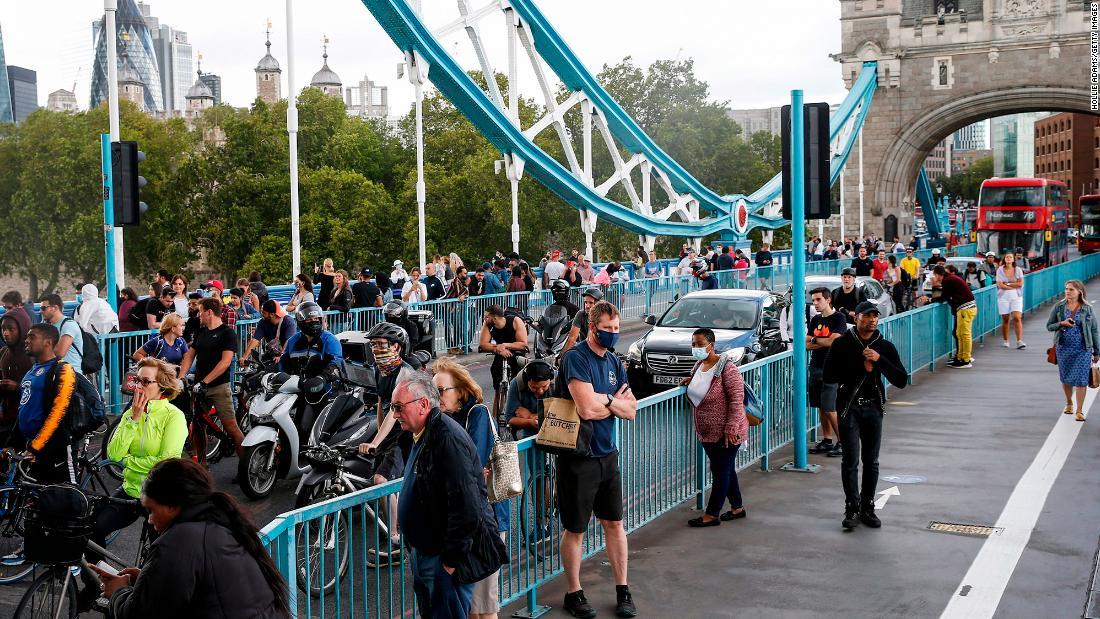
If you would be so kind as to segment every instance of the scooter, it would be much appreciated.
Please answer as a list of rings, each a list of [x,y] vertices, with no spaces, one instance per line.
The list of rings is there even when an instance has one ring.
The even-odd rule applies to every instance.
[[[251,427],[242,444],[243,454],[238,466],[238,479],[243,492],[251,499],[264,498],[271,493],[277,480],[281,478],[292,479],[302,476],[309,468],[299,458],[300,436],[295,413],[299,410],[299,400],[305,397],[299,390],[300,377],[278,372],[263,375],[259,382],[263,390],[251,399],[249,410]]]
[[[370,479],[373,466],[373,458],[359,456],[357,450],[359,444],[369,442],[375,435],[378,429],[377,406],[377,395],[363,387],[355,387],[348,393],[339,395],[321,412],[311,431],[307,444],[302,450],[302,459],[310,465],[310,469],[302,476],[296,491],[296,506],[300,507],[316,501],[319,496],[334,496],[348,493],[372,485]],[[343,457],[334,459],[334,452],[344,453]]]
[[[550,305],[539,319],[533,320],[525,317],[525,322],[534,329],[536,335],[534,350],[536,359],[555,358],[560,355],[568,338],[569,332],[572,322],[572,318],[567,312],[566,308],[560,305]]]

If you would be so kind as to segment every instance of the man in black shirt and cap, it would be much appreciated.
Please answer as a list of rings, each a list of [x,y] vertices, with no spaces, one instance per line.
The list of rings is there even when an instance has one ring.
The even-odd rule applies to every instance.
[[[382,293],[376,282],[372,278],[372,273],[370,267],[363,267],[358,275],[358,281],[351,286],[355,301],[354,308],[382,307],[382,299]]]
[[[838,384],[837,402],[839,433],[842,446],[842,479],[845,496],[845,515],[841,526],[849,532],[861,523],[873,528],[879,528],[882,521],[876,516],[874,501],[878,479],[878,459],[886,395],[883,378],[899,389],[907,385],[908,374],[894,345],[885,339],[877,329],[880,309],[871,301],[864,301],[855,308],[855,327],[833,341],[825,360],[823,382]],[[858,468],[860,459],[864,467],[861,487]]]

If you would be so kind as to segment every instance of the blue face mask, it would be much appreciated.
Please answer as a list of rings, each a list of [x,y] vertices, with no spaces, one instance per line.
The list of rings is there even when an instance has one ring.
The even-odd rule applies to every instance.
[[[692,347],[691,350],[693,358],[697,360],[704,360],[708,358],[709,354],[707,347]]]
[[[77,304],[81,304],[83,300],[83,298],[82,294],[77,294],[76,297],[76,302]]]
[[[597,330],[596,334],[600,345],[610,350],[614,351],[614,347],[619,338],[620,333],[601,330]]]

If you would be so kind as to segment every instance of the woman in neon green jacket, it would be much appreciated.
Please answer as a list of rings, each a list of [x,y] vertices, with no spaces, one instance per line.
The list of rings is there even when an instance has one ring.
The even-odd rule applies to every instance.
[[[187,437],[187,425],[183,412],[169,402],[179,393],[182,386],[177,378],[176,367],[160,359],[146,357],[138,364],[138,380],[141,386],[135,393],[131,408],[124,413],[107,447],[107,456],[114,461],[121,462],[124,468],[124,485],[114,494],[118,498],[139,499],[145,478],[154,465],[164,459],[180,457]],[[94,540],[102,546],[107,534],[125,527],[144,515],[144,511],[137,505],[130,507],[111,503],[104,507],[97,515]]]

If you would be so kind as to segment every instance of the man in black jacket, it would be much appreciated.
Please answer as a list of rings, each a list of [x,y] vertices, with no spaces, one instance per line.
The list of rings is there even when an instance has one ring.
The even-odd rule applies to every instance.
[[[880,528],[881,522],[875,514],[874,501],[878,479],[878,459],[886,395],[882,380],[886,378],[894,387],[903,388],[907,384],[908,374],[893,344],[886,340],[877,329],[879,309],[873,302],[865,301],[856,306],[856,326],[834,341],[825,362],[823,381],[838,384],[837,408],[839,415],[839,433],[842,446],[842,479],[845,496],[845,515],[842,525],[849,532],[861,522],[872,528]],[[862,491],[858,479],[858,469],[861,447],[863,468]]]
[[[399,527],[410,550],[415,593],[421,617],[436,619],[468,617],[475,583],[493,573],[508,561],[507,550],[496,530],[496,519],[489,503],[482,468],[473,443],[464,428],[439,410],[439,393],[428,374],[413,372],[405,375],[395,389],[391,409],[403,429],[413,434],[414,443],[406,463],[398,508]]]

